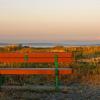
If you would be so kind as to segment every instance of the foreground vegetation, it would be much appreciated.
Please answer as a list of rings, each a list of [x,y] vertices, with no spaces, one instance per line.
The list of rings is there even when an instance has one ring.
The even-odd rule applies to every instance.
[[[1,47],[0,48],[0,52],[25,52],[23,53],[30,52],[62,52],[72,52],[74,56],[73,56],[75,61],[71,64],[70,65],[65,63],[63,63],[59,64],[59,67],[72,67],[74,71],[73,75],[67,76],[60,76],[60,84],[68,84],[76,81],[78,82],[82,82],[91,81],[91,83],[97,83],[96,82],[100,84],[99,78],[100,76],[100,46],[96,46],[90,47],[92,46],[75,47],[68,47],[58,46],[50,48],[38,48],[28,47],[24,47],[21,45],[11,45],[13,46]],[[54,82],[54,77],[56,76],[34,76],[36,75],[28,76],[30,75],[25,76],[21,76],[15,75],[17,76],[12,76],[8,75],[10,76],[6,76],[6,84],[53,84]],[[0,63],[0,67],[4,68],[8,67],[21,68],[25,67],[30,68],[34,67],[35,68],[40,67],[38,68],[46,67],[44,68],[50,67],[54,67],[54,64],[36,64],[32,63],[28,64],[24,63],[14,64],[16,63],[11,64],[7,63]],[[95,82],[94,82],[94,78],[95,80]],[[93,77],[97,77],[95,78]]]

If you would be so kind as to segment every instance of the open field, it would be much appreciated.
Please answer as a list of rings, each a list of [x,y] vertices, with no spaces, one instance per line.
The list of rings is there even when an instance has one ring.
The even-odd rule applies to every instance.
[[[59,77],[60,81],[60,85],[64,85],[68,88],[67,89],[63,89],[63,91],[57,92],[54,91],[56,90],[50,91],[41,91],[41,89],[37,91],[33,91],[35,90],[33,89],[35,85],[41,85],[40,89],[41,88],[44,88],[41,86],[48,86],[48,87],[52,85],[54,86],[55,79],[55,75],[48,75],[44,76],[38,75],[15,75],[13,76],[9,75],[5,75],[5,79],[6,79],[5,83],[2,85],[5,86],[12,85],[14,89],[7,89],[3,86],[0,92],[0,100],[100,100],[100,59],[100,48],[99,46],[95,46],[91,47],[92,46],[74,47],[68,47],[58,46],[50,48],[40,48],[26,47],[22,47],[20,44],[19,46],[13,45],[14,46],[1,47],[0,50],[1,54],[3,52],[18,52],[25,53],[30,52],[28,53],[37,52],[69,52],[73,53],[74,62],[72,64],[62,63],[59,64],[59,68],[64,68],[69,67],[73,69],[73,74],[71,75],[63,75]],[[44,64],[30,63],[29,64],[23,63],[17,63],[19,64],[12,63],[14,64],[8,63],[0,63],[0,68],[42,68],[53,68],[55,67],[54,64],[50,64],[48,63]],[[16,87],[13,86],[19,86],[20,88],[16,90]],[[29,89],[25,89],[24,87],[29,88],[26,86],[30,86]],[[23,89],[21,89],[21,86],[24,86]]]

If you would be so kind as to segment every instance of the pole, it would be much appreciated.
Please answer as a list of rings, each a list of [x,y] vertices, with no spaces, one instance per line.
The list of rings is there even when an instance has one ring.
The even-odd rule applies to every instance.
[[[55,64],[55,88],[57,92],[59,89],[59,76],[58,63],[58,55],[56,55],[54,56],[55,60],[54,62]]]

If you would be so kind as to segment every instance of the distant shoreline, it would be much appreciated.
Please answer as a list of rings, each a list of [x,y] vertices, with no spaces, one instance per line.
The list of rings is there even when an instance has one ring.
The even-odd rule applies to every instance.
[[[38,44],[33,45],[35,44],[31,45],[33,44],[21,44],[24,48],[24,46],[35,47],[44,47],[42,48],[49,47],[53,47],[58,46],[71,47],[69,46],[73,47],[74,46],[75,47],[76,46],[80,47],[78,46],[100,46],[100,44],[92,44],[82,45],[76,44],[78,45],[72,45],[68,44],[70,45],[66,44],[47,44],[49,45],[46,44],[42,45],[41,43],[40,45]],[[8,45],[4,44],[0,44],[0,47],[4,47],[12,45],[13,44],[6,44]],[[15,44],[13,45],[17,45],[19,44]]]

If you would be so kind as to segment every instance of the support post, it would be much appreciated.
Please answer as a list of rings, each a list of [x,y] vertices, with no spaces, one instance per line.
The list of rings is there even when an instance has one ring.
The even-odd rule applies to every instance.
[[[1,87],[4,83],[5,81],[5,77],[2,75],[0,75],[0,90],[1,92]]]
[[[55,55],[54,59],[55,58],[54,64],[55,62],[55,88],[57,92],[59,89],[59,76],[58,63],[58,55]]]
[[[27,62],[29,58],[27,54],[24,55],[24,60]]]

